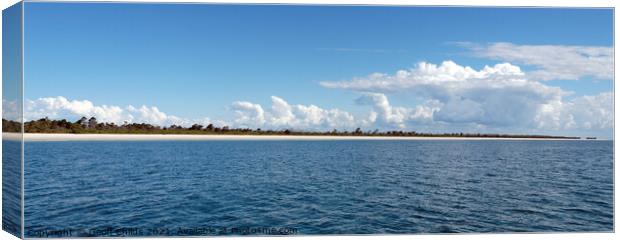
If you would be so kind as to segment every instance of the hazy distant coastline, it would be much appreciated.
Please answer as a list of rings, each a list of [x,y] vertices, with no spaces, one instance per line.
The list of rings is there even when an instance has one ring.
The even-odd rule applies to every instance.
[[[580,139],[579,137],[527,134],[467,133],[426,133],[413,131],[391,130],[393,131],[365,130],[358,128],[352,131],[334,129],[330,131],[314,131],[287,129],[271,130],[244,128],[231,128],[227,126],[219,127],[209,124],[205,126],[198,124],[193,124],[190,128],[177,125],[165,126],[159,126],[146,123],[126,123],[122,125],[117,125],[113,123],[99,123],[93,116],[89,119],[84,117],[74,123],[64,119],[60,120],[51,120],[46,118],[25,122],[23,128],[28,137],[35,141],[74,140],[200,140],[288,140],[388,140],[396,140],[405,139],[409,140],[424,139],[435,139],[439,140],[448,139],[573,139]],[[3,132],[19,133],[22,129],[22,124],[18,122],[3,119]]]
[[[305,140],[309,141],[342,140],[540,140],[580,140],[578,139],[563,139],[541,138],[509,138],[469,137],[404,137],[364,136],[313,136],[291,135],[287,136],[279,135],[199,135],[195,134],[191,135],[185,134],[64,134],[42,133],[25,133],[23,137],[25,141],[33,142],[54,141],[231,141],[278,140]],[[21,134],[3,132],[3,140],[13,140],[17,141],[21,140]]]

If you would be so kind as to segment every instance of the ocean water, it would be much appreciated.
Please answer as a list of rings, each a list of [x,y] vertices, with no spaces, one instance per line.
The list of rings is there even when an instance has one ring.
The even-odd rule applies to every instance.
[[[25,146],[25,235],[32,237],[55,237],[70,232],[71,236],[203,235],[232,234],[348,234],[512,232],[613,232],[613,141],[481,141],[459,140],[399,141],[360,141],[240,141],[82,142],[27,142]]]
[[[16,236],[21,237],[21,161],[22,143],[18,141],[7,140],[3,139],[2,142],[2,229]]]

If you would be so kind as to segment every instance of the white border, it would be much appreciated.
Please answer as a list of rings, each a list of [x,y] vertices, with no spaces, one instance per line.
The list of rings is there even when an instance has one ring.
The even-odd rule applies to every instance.
[[[147,1],[131,0],[125,0],[121,2],[136,3],[146,3],[150,2],[167,3],[238,3],[261,4],[307,4],[330,5],[391,5],[444,6],[472,6],[505,7],[513,6],[520,7],[594,7],[615,8],[617,3],[610,0],[567,0],[563,1],[553,0],[504,0],[500,1],[486,0],[418,0],[414,1],[398,0],[383,0],[379,3],[375,0],[287,0],[283,1],[273,0],[245,0],[241,1],[219,0],[210,1],[198,0],[151,0]],[[260,237],[259,239],[369,239],[483,239],[560,239],[564,240],[579,239],[617,239],[616,233],[574,233],[570,234],[469,234],[447,235],[386,235],[364,236],[310,236],[284,237]],[[614,228],[615,229],[616,216],[618,216],[618,191],[615,191],[615,186],[617,186],[617,181],[614,182]],[[17,0],[10,0],[0,2],[0,7],[4,9],[18,2]],[[253,237],[211,237],[206,239],[257,239]],[[17,239],[4,231],[0,231],[0,238],[5,239]],[[110,2],[108,1],[76,0],[66,0],[63,2]],[[614,47],[616,35],[615,26],[617,26],[617,20],[614,16]],[[614,117],[614,126],[617,126],[620,121],[616,114]],[[614,111],[620,101],[614,97]],[[620,135],[614,129],[614,139],[619,139]],[[614,163],[614,173],[618,172],[618,165]],[[616,142],[614,142],[614,157],[616,152]],[[178,238],[154,238],[157,239],[180,239]],[[618,77],[618,71],[614,71],[615,76]],[[134,238],[137,239],[149,239],[147,238]],[[613,57],[617,62],[617,56]],[[614,95],[615,97],[615,83],[614,85]],[[2,62],[0,57],[0,67]],[[203,239],[197,237],[193,239]]]

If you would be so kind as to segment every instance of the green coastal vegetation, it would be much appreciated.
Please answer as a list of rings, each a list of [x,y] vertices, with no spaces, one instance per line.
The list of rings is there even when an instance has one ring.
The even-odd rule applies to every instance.
[[[353,131],[343,131],[335,129],[328,131],[305,131],[289,129],[271,130],[244,128],[230,128],[227,126],[219,127],[209,124],[205,126],[198,124],[194,124],[189,127],[185,127],[177,125],[164,126],[160,126],[144,123],[126,123],[119,125],[112,123],[98,122],[95,117],[88,118],[84,117],[74,122],[71,122],[65,119],[59,120],[51,120],[47,118],[25,122],[24,127],[24,133],[55,133],[78,134],[192,134],[215,135],[288,135],[329,136],[373,136],[416,137],[461,137],[465,138],[469,137],[482,138],[542,138],[565,139],[579,139],[579,137],[540,135],[488,134],[490,133],[424,133],[413,131],[383,131],[375,130],[369,131],[358,128]],[[2,119],[3,132],[21,132],[21,123],[14,121]]]

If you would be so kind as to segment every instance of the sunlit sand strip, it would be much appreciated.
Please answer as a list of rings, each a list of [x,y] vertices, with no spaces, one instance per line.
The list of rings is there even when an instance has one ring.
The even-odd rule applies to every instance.
[[[302,136],[262,135],[178,135],[172,134],[168,135],[160,134],[40,134],[28,133],[24,135],[24,141],[172,141],[234,141],[275,140],[309,140],[307,141],[319,140],[323,141],[328,140],[571,140],[569,139],[551,139],[529,138],[482,138],[436,137],[397,137],[363,136]],[[3,138],[7,135],[4,133]],[[13,134],[18,136],[20,134]]]

